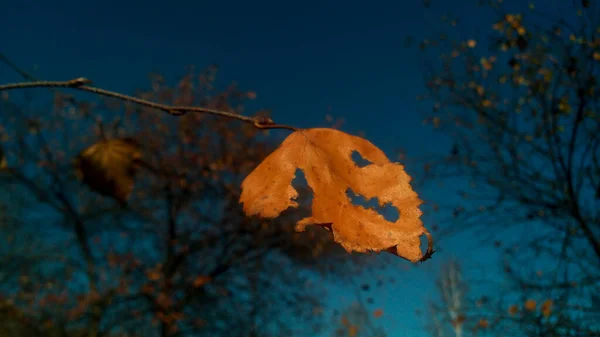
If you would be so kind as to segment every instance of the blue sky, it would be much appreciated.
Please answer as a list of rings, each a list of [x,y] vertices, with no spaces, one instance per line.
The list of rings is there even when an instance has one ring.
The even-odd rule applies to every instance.
[[[192,64],[202,67],[214,62],[220,65],[219,79],[223,81],[235,80],[244,88],[258,92],[257,107],[271,108],[275,122],[301,127],[324,126],[326,113],[346,119],[343,131],[353,133],[363,131],[368,139],[392,156],[395,149],[404,148],[409,155],[417,156],[449,148],[446,140],[421,123],[420,106],[414,97],[424,92],[417,50],[404,48],[404,38],[408,36],[423,37],[433,33],[431,24],[441,12],[429,13],[426,21],[421,1],[311,1],[295,2],[273,1],[94,1],[68,0],[64,1],[21,0],[4,3],[0,9],[1,52],[23,67],[32,71],[38,77],[51,80],[64,80],[82,76],[91,79],[98,86],[128,93],[147,84],[148,72],[158,71],[174,79],[185,71],[185,66]],[[415,268],[403,268],[409,264],[402,260],[394,261],[386,275],[396,279],[395,283],[371,290],[377,308],[382,308],[386,314],[380,320],[391,336],[425,336],[414,313],[432,296],[435,272],[446,257],[472,257],[468,250],[479,246],[477,242],[458,237],[444,242],[444,250],[432,260]],[[355,300],[355,290],[332,285],[331,303],[348,303]],[[457,0],[450,4],[456,12],[468,16],[475,1]],[[450,198],[450,194],[436,190],[420,191],[426,199]],[[475,261],[494,260],[490,249],[480,247]],[[409,173],[417,172],[422,167],[406,165]],[[0,75],[3,81],[10,78],[5,70]],[[358,286],[364,281],[356,280]]]

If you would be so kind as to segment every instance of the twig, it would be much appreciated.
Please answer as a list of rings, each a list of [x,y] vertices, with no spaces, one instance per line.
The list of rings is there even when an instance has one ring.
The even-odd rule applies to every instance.
[[[31,81],[37,81],[38,79],[34,77],[22,69],[20,68],[4,55],[4,54],[0,53],[0,62],[4,63],[10,68],[16,72],[21,76]]]
[[[298,131],[298,129],[292,126],[277,124],[270,118],[258,116],[254,117],[244,116],[236,113],[214,109],[201,107],[181,106],[174,106],[162,104],[139,98],[95,87],[89,86],[92,82],[86,78],[81,77],[67,81],[43,81],[37,80],[29,82],[22,82],[0,85],[0,91],[5,91],[18,89],[41,88],[64,88],[88,92],[102,96],[109,97],[163,111],[173,116],[182,116],[189,112],[205,113],[227,118],[240,120],[247,123],[251,123],[255,128],[262,129],[285,129],[293,131]],[[429,231],[424,231],[428,241],[428,247],[426,253],[416,262],[423,262],[431,258],[434,253],[433,244],[433,239]],[[325,223],[320,225],[331,231],[331,223]],[[398,253],[391,246],[387,251],[395,255]]]
[[[82,77],[66,81],[40,81],[12,83],[0,85],[0,91],[5,91],[17,89],[40,88],[65,88],[93,93],[102,96],[110,97],[163,111],[175,116],[182,116],[189,112],[205,113],[227,118],[234,119],[253,124],[253,126],[259,129],[285,129],[293,131],[299,130],[292,126],[277,124],[271,119],[266,117],[256,117],[244,116],[236,113],[214,109],[201,107],[181,106],[174,106],[158,103],[111,91],[95,87],[89,86],[90,80]]]

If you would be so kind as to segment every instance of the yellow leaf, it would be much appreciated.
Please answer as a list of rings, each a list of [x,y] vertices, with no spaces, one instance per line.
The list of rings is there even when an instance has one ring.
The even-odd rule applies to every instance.
[[[421,260],[424,256],[421,251],[419,238],[423,235],[429,236],[420,219],[421,212],[418,207],[422,202],[409,184],[411,178],[400,164],[390,162],[383,152],[367,140],[333,129],[316,128],[299,130],[289,135],[277,149],[272,153],[243,181],[240,201],[246,214],[270,218],[276,217],[290,207],[296,208],[298,193],[291,184],[297,169],[301,169],[313,193],[312,215],[297,222],[296,231],[304,231],[306,226],[311,224],[324,225],[333,231],[334,239],[348,251],[366,252],[387,250],[413,262]],[[367,200],[377,198],[380,205],[391,204],[402,215],[394,222],[390,222],[377,212],[352,203],[346,192],[362,196]],[[352,158],[354,150],[371,163],[359,168]]]
[[[482,66],[485,70],[491,70],[493,65],[491,61],[484,57],[482,58],[481,58],[480,62]]]
[[[134,178],[137,168],[136,160],[141,159],[141,147],[132,139],[126,138],[122,139],[102,140],[82,151],[75,160],[76,171],[79,178],[91,188],[102,195],[113,197],[123,204],[132,191],[134,183]]]
[[[597,61],[600,60],[600,53],[596,51],[593,54],[594,61],[595,60]]]
[[[468,47],[471,48],[475,48],[477,44],[477,42],[473,39],[469,39],[467,42]]]
[[[567,100],[564,99],[559,102],[558,107],[559,111],[566,113],[570,113],[571,111],[572,110],[570,105]]]

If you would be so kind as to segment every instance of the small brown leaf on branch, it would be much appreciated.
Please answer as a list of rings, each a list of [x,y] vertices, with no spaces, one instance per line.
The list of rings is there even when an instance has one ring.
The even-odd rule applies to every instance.
[[[121,203],[125,203],[133,188],[134,182],[134,177],[137,169],[136,160],[141,158],[141,146],[133,140],[128,138],[120,139],[102,140],[83,150],[76,158],[75,163],[78,175],[82,181],[95,191],[103,195],[113,197]]]
[[[331,223],[335,241],[342,245],[348,252],[355,251],[360,252],[390,250],[399,256],[414,262],[422,260],[431,256],[431,240],[429,252],[424,256],[420,248],[420,236],[425,235],[430,236],[419,218],[421,214],[419,207],[421,201],[408,183],[411,179],[402,165],[390,162],[381,150],[365,139],[347,134],[337,130],[324,128],[315,128],[295,131],[243,181],[240,200],[247,215],[258,215],[265,218],[274,218],[290,207],[296,208],[298,193],[291,184],[297,169],[302,170],[313,193],[312,216],[300,220],[297,224],[296,231],[304,231],[307,225]],[[347,195],[348,189],[368,199],[377,198],[380,205],[390,204],[400,212],[398,221],[390,222],[373,209],[367,209],[359,205],[354,205]],[[371,163],[359,168],[351,157],[354,150]]]

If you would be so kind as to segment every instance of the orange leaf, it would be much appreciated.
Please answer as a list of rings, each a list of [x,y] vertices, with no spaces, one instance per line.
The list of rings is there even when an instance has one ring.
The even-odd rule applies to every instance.
[[[351,325],[348,329],[348,333],[349,337],[353,337],[357,336],[358,331],[358,327],[354,325]]]
[[[197,277],[196,277],[193,283],[193,286],[197,288],[202,286],[210,282],[210,277],[206,276],[199,276]]]
[[[376,309],[374,312],[374,317],[378,318],[382,316],[383,314],[383,310],[381,309]]]
[[[316,128],[296,131],[286,138],[281,145],[262,162],[243,182],[240,200],[247,215],[257,215],[267,218],[274,218],[289,207],[297,207],[298,203],[293,200],[298,197],[298,193],[291,184],[297,169],[302,170],[313,193],[312,216],[299,220],[296,227],[296,231],[304,231],[306,226],[312,224],[331,226],[335,241],[342,245],[348,252],[354,251],[361,252],[387,250],[413,262],[421,261],[424,257],[420,248],[420,236],[425,235],[430,236],[419,218],[422,213],[419,208],[421,201],[408,183],[411,179],[402,165],[390,162],[383,152],[367,140],[332,129]],[[374,210],[354,205],[347,195],[348,190],[367,199],[378,198],[380,205],[390,204],[400,212],[400,218],[394,222],[387,221],[383,216]],[[350,155],[356,151],[371,164],[359,168]],[[429,250],[425,258],[432,254]]]
[[[525,303],[525,309],[529,311],[534,311],[536,309],[536,305],[537,305],[536,301],[532,299],[528,299]]]
[[[152,281],[156,281],[162,278],[162,274],[157,270],[152,270],[148,272],[147,271],[146,275],[148,279]]]
[[[540,309],[544,317],[546,317],[546,318],[550,316],[552,312],[553,301],[549,299],[549,300],[544,301],[541,306]]]

